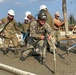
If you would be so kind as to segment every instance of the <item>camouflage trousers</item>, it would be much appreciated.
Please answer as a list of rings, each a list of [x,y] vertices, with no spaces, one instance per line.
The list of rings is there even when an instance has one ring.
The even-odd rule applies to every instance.
[[[19,45],[17,44],[19,44],[17,36],[15,34],[11,35],[10,35],[8,39],[8,37],[4,38],[3,46],[5,51],[7,47],[8,48],[10,44],[10,40],[11,41],[13,45],[11,46],[15,48]]]
[[[60,41],[60,30],[54,30],[54,36],[56,40],[56,41]]]
[[[25,53],[24,51],[22,56],[25,57],[27,57],[32,51],[33,50],[37,48],[37,50],[38,48],[37,53],[39,53],[41,57],[46,57],[46,46],[42,47],[42,46],[44,42],[44,40],[39,40],[41,41],[35,40],[33,41],[38,42],[37,41],[39,42],[34,45],[35,44],[31,45],[33,44],[27,44],[27,50],[26,48]],[[35,42],[31,42],[33,43]]]
[[[39,53],[41,57],[45,58],[46,57],[46,53],[47,53],[47,42],[49,44],[50,49],[52,49],[53,50],[53,48],[56,48],[54,42],[51,42],[54,41],[52,40],[52,41],[51,40],[47,40],[45,41],[45,40],[40,40],[37,43],[35,43],[35,45],[34,44],[32,45],[32,44],[27,44],[27,47],[24,53],[24,51],[22,55],[24,57],[26,58],[32,52],[32,50],[34,50],[34,48],[37,49],[37,53]],[[36,42],[37,40],[34,40]],[[32,42],[33,43],[33,42]],[[45,43],[45,44],[44,44]]]

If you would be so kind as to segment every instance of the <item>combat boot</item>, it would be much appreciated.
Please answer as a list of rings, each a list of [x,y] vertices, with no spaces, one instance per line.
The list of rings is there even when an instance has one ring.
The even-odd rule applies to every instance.
[[[13,55],[16,55],[18,54],[18,50],[13,50],[11,51],[15,54]]]
[[[5,55],[10,51],[8,50],[4,50],[3,53]]]
[[[43,59],[44,58],[40,57],[40,64],[43,64]]]
[[[6,56],[6,51],[4,50],[2,50],[4,56],[5,54]]]
[[[2,48],[3,54],[5,55],[9,52],[8,48]]]
[[[57,40],[56,47],[60,47],[60,42],[58,41]]]
[[[20,62],[23,61],[27,58],[28,58],[29,54],[26,54],[26,51],[24,49],[21,53],[20,60]]]
[[[42,66],[45,62],[45,58],[47,57],[40,57],[40,63]]]
[[[52,50],[49,50],[49,53],[54,54],[53,52],[53,48]]]
[[[20,62],[25,60],[25,57],[21,56],[20,58]]]
[[[18,50],[15,48],[11,48],[13,47],[9,48],[12,53],[14,53],[14,55],[18,54]]]

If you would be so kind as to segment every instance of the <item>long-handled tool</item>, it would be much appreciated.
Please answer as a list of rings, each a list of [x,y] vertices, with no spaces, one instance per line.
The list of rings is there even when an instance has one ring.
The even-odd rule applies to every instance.
[[[56,74],[56,57],[55,46],[53,39],[51,39],[53,45],[53,49],[54,57],[54,71]]]
[[[67,49],[68,55],[69,53],[69,51],[76,46],[76,44],[75,44]]]

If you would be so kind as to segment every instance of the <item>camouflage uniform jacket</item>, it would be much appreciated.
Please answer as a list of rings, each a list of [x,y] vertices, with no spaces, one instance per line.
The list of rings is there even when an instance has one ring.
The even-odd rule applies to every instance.
[[[46,32],[47,33],[50,35],[54,34],[52,33],[52,29],[49,24],[45,23],[44,25],[40,27],[38,22],[35,20],[31,22],[30,27],[30,36],[34,37],[35,38],[40,38],[42,34],[43,35],[46,36]]]
[[[12,35],[18,32],[16,31],[19,31],[18,26],[16,25],[18,25],[16,21],[14,20],[12,20],[6,27],[4,30],[4,34],[7,35]],[[4,25],[4,26],[9,22],[8,18],[4,18],[1,20]]]
[[[26,33],[29,27],[29,23],[25,24],[24,22],[21,27],[22,31]]]

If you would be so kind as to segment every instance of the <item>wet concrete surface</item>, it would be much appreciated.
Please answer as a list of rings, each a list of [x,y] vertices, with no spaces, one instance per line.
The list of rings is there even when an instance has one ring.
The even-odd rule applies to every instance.
[[[56,51],[57,52],[56,55],[56,73],[54,74],[54,55],[48,52],[47,51],[47,56],[45,60],[47,61],[45,62],[42,66],[36,58],[39,58],[37,57],[31,56],[26,59],[25,61],[21,62],[19,62],[20,53],[20,51],[18,55],[15,55],[11,52],[10,51],[7,55],[3,55],[2,51],[0,51],[0,63],[1,63],[14,67],[25,71],[34,73],[38,75],[72,75],[76,75],[76,51],[75,47],[74,49],[70,51],[69,55],[67,55],[66,51],[67,53],[66,48],[67,44],[63,43],[62,43],[59,49],[58,47]],[[0,75],[16,75],[14,74],[13,74],[9,72],[5,71],[1,69],[0,70]]]

